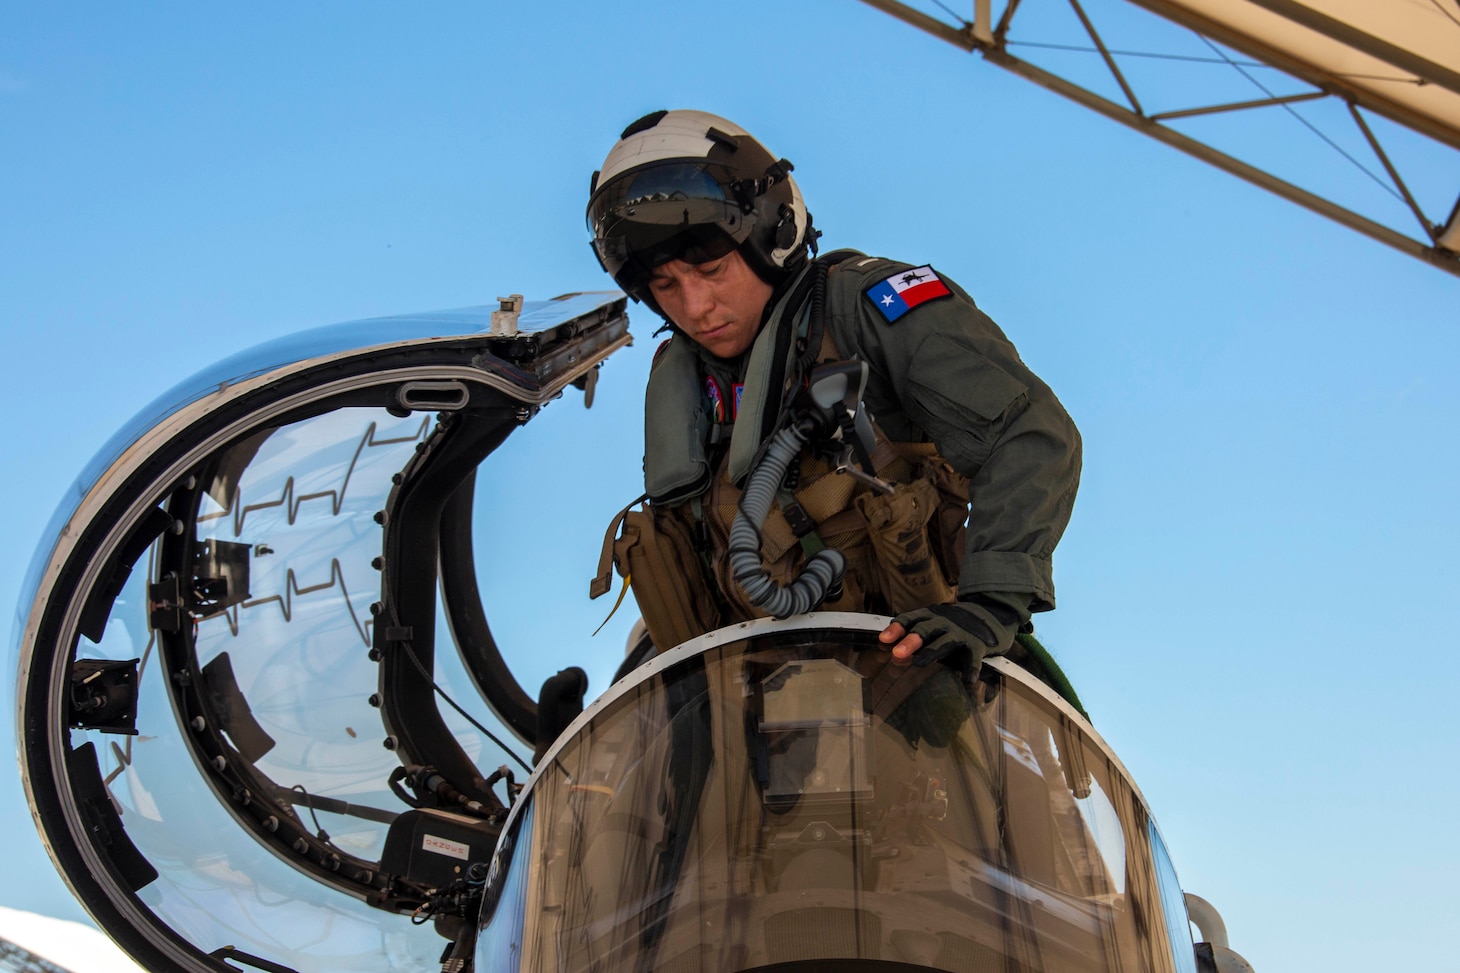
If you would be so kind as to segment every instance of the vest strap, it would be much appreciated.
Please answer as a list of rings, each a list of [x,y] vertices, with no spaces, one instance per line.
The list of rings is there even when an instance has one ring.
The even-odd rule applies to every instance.
[[[611,590],[611,579],[613,559],[613,545],[618,535],[621,524],[630,510],[648,498],[647,492],[631,502],[618,512],[609,525],[605,535],[597,568],[597,573],[590,583],[590,599],[595,599]]]

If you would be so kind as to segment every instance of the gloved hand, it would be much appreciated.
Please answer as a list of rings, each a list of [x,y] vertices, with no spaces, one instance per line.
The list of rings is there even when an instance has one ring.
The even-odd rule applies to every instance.
[[[899,614],[879,636],[880,641],[891,647],[894,658],[920,667],[941,661],[968,677],[972,676],[985,656],[1006,651],[1017,633],[1017,625],[1006,624],[987,608],[975,602],[959,602],[925,607]]]

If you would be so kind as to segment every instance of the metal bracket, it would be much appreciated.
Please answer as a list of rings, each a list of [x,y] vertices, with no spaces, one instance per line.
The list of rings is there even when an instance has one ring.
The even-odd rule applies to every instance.
[[[125,661],[79,659],[72,663],[68,723],[72,728],[96,730],[103,732],[136,735],[136,711],[139,658]]]
[[[499,309],[491,313],[491,334],[495,336],[510,336],[518,333],[517,321],[524,304],[524,297],[520,294],[513,294],[507,297],[498,297]]]

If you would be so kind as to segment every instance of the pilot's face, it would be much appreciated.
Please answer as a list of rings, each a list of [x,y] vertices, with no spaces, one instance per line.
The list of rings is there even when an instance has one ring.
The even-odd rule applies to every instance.
[[[772,293],[772,287],[755,274],[736,250],[722,256],[696,265],[677,258],[655,268],[649,283],[650,292],[665,314],[680,330],[717,357],[734,358],[748,349],[757,335],[766,305]]]

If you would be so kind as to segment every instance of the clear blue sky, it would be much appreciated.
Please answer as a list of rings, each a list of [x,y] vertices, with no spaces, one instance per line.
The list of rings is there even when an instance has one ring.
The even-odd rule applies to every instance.
[[[227,354],[279,335],[334,321],[608,286],[589,250],[581,216],[589,176],[625,123],[656,107],[700,107],[734,118],[790,159],[826,242],[932,265],[967,287],[1062,398],[1086,438],[1084,486],[1055,566],[1060,608],[1039,627],[1152,805],[1185,886],[1222,908],[1236,948],[1264,972],[1451,969],[1460,853],[1451,835],[1460,798],[1456,636],[1460,388],[1460,281],[1106,121],[855,2],[660,3],[221,5],[10,5],[0,12],[0,335],[5,359],[0,604],[12,605],[45,520],[76,473],[116,427],[166,386]],[[553,514],[552,543],[498,598],[516,614],[492,613],[514,644],[528,646],[543,623],[586,662],[600,691],[620,652],[622,631],[586,641],[606,607],[584,595],[607,516],[638,493],[640,394],[656,321],[636,311],[637,345],[609,363],[590,422],[575,400],[556,403],[509,448],[503,493]],[[34,837],[13,764],[0,775],[6,906],[79,916]],[[1421,187],[1454,185],[1450,166],[1419,174]],[[1311,169],[1303,147],[1286,156],[1277,161]]]

